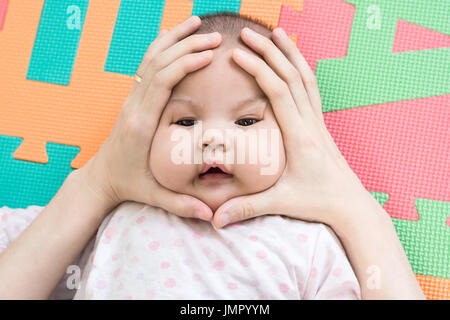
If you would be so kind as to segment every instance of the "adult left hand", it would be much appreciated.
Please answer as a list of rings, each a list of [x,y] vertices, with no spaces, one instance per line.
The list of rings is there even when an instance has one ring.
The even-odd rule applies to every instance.
[[[343,217],[347,206],[357,198],[363,199],[363,203],[376,201],[363,186],[338,149],[325,125],[322,110],[322,105],[316,77],[295,45],[280,27],[272,32],[272,40],[248,28],[241,30],[241,37],[246,44],[263,58],[236,48],[233,52],[233,59],[240,67],[253,76],[270,101],[282,134],[286,154],[287,164],[284,172],[277,182],[267,190],[251,195],[237,197],[229,200],[220,206],[214,214],[213,223],[216,228],[222,227],[227,224],[267,214],[279,214],[302,220],[325,223],[331,226],[348,221],[352,217]]]

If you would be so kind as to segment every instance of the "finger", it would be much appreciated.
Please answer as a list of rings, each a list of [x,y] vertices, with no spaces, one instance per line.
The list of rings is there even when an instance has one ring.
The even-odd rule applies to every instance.
[[[241,36],[245,43],[255,51],[260,54],[272,69],[276,72],[278,76],[286,82],[289,87],[300,114],[308,118],[313,117],[313,112],[308,94],[303,84],[301,76],[299,72],[291,63],[275,44],[268,38],[246,27],[241,31]]]
[[[165,35],[165,34],[169,31],[164,29],[160,31],[158,35],[158,37],[161,37]]]
[[[300,143],[307,135],[302,118],[301,118],[288,86],[262,59],[253,54],[251,54],[239,49],[235,49],[232,56],[238,65],[255,78],[259,86],[269,99],[282,133],[283,141],[286,147],[286,154],[289,159],[293,159],[292,157],[295,153]]]
[[[158,186],[151,196],[151,201],[153,206],[159,207],[164,209],[171,213],[175,214],[181,217],[194,218],[198,218],[207,221],[211,221],[213,214],[211,209],[206,204],[199,200],[191,196],[183,194],[176,193],[172,191],[162,187]]]
[[[154,75],[151,82],[148,87],[141,104],[137,106],[143,110],[135,114],[144,115],[143,121],[146,121],[145,126],[148,130],[150,136],[153,137],[154,130],[156,130],[162,112],[170,96],[174,86],[189,73],[197,70],[205,66],[210,63],[213,57],[213,53],[211,49],[206,51],[188,54],[179,58],[174,62],[161,70]]]
[[[265,191],[251,195],[238,197],[230,199],[219,207],[214,214],[212,222],[215,228],[221,228],[232,223],[245,220],[259,216],[276,212],[279,212],[276,201],[273,201],[274,197],[270,195],[270,191]]]
[[[151,76],[152,73],[161,69],[165,67],[180,57],[190,53],[211,49],[218,46],[222,39],[221,35],[217,31],[212,33],[192,35],[178,42],[164,51],[154,59],[149,68],[153,68],[153,72],[149,72],[147,69],[146,76]]]
[[[149,62],[160,53],[180,40],[186,37],[194,32],[201,24],[201,19],[197,16],[193,16],[186,20],[182,23],[174,27],[163,36],[157,38],[151,43],[143,57],[143,58],[136,72],[139,75],[143,78],[142,82],[138,84],[135,80],[135,82],[132,90],[136,90],[138,94],[142,94],[148,86],[151,79],[151,77],[145,75]]]
[[[320,133],[325,137],[324,141],[327,148],[334,154],[339,157],[340,153],[325,125],[322,109],[322,104],[316,78],[305,59],[296,46],[286,35],[282,28],[276,28],[273,32],[273,42],[279,47],[281,51],[289,60],[301,74],[302,80],[306,87],[313,112],[315,116],[315,120],[311,119],[308,122],[310,129],[315,131],[318,127],[320,129]],[[319,122],[317,124],[313,123],[317,121]]]
[[[285,33],[282,28],[276,28],[273,32],[273,41],[294,66],[299,71],[306,90],[308,94],[315,115],[322,121],[323,121],[322,105],[316,77],[305,59],[296,46]]]

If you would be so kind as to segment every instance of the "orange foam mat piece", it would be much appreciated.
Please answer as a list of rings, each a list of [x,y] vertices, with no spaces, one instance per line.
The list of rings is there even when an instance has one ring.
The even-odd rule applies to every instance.
[[[427,299],[432,300],[450,300],[450,279],[428,276],[416,274],[416,278],[418,281]]]

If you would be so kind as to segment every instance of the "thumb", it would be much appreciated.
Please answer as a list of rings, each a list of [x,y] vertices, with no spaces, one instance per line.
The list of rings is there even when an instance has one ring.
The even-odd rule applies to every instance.
[[[246,220],[255,217],[276,212],[275,203],[267,192],[261,192],[255,194],[233,198],[221,205],[216,211],[213,218],[213,225],[217,228],[221,228],[226,225],[240,221]]]
[[[211,221],[213,215],[212,211],[209,206],[204,203],[196,198],[185,194],[180,194],[164,188],[158,188],[153,197],[154,206],[160,207],[169,212],[177,215],[181,217],[194,218],[198,218],[207,221]]]

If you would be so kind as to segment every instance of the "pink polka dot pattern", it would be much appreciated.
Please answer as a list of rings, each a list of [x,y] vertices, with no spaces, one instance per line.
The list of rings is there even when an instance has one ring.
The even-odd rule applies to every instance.
[[[333,274],[334,277],[339,277],[342,273],[342,269],[339,267],[338,267],[334,269]]]
[[[279,288],[282,293],[287,293],[289,290],[289,286],[287,284],[283,283],[279,285]]]
[[[197,219],[180,217],[162,210],[139,204],[136,211],[120,210],[99,228],[99,240],[92,255],[96,264],[88,264],[83,272],[82,286],[78,298],[83,299],[87,294],[90,298],[111,299],[290,299],[330,298],[327,294],[343,293],[342,298],[352,297],[358,290],[357,282],[343,250],[339,251],[335,238],[321,225],[274,215],[269,215],[232,224],[228,227],[215,229],[210,222]],[[14,226],[23,224],[12,224],[10,229],[14,234]],[[4,214],[0,211],[0,227]],[[0,248],[2,244],[2,234],[0,228]],[[12,216],[7,217],[9,224]]]
[[[316,268],[314,267],[313,266],[310,272],[310,278],[314,278],[316,277],[318,272]]]
[[[152,242],[148,245],[148,246],[150,250],[154,251],[158,249],[160,244],[158,243],[160,242],[154,241]]]
[[[268,256],[267,255],[266,251],[262,250],[258,250],[256,254],[258,258],[263,259],[264,259]]]
[[[215,263],[214,264],[214,268],[217,270],[222,270],[224,267],[225,263],[221,260],[220,260]]]
[[[235,283],[233,282],[229,282],[231,283],[228,283],[228,288],[231,290],[236,290],[238,287],[239,286]]]
[[[145,216],[140,216],[136,221],[137,224],[140,224],[144,222],[146,218]]]
[[[240,259],[240,263],[245,267],[248,267],[250,264],[250,262],[247,258],[243,257]]]
[[[164,287],[171,288],[172,288],[176,286],[176,282],[175,279],[171,278],[170,278],[166,280],[164,284],[166,286]]]
[[[297,239],[299,242],[303,243],[307,242],[308,238],[309,237],[305,234],[304,234],[300,233],[302,234],[298,234]]]

